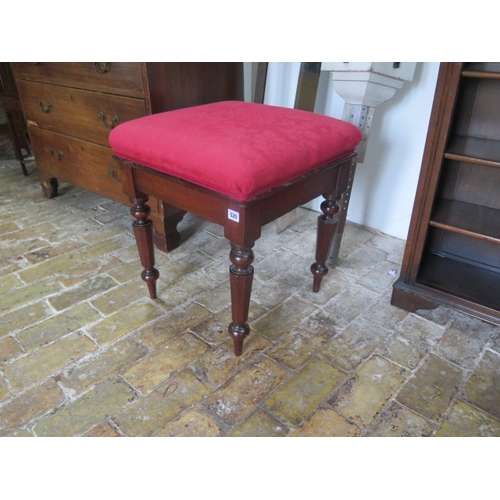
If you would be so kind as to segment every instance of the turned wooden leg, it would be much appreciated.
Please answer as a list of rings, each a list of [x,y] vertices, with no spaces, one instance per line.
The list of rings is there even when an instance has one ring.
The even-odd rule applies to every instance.
[[[253,276],[253,268],[252,264],[254,257],[251,247],[244,247],[231,243],[230,259],[232,264],[230,268],[231,301],[232,315],[232,322],[229,326],[228,331],[234,342],[234,354],[239,357],[242,353],[244,338],[249,334],[250,329],[247,323],[248,318]]]
[[[334,194],[324,195],[325,199],[321,205],[322,214],[318,218],[316,256],[316,262],[310,267],[313,274],[313,292],[319,292],[322,279],[327,273],[328,269],[325,265],[330,253],[332,242],[338,227],[338,219],[336,216],[339,210],[339,206],[337,202],[341,197]]]
[[[141,274],[142,279],[147,283],[151,299],[156,299],[156,282],[159,276],[159,272],[154,266],[154,252],[153,239],[152,222],[148,218],[151,209],[146,205],[147,197],[141,198],[131,198],[133,205],[130,211],[131,215],[136,219],[133,223],[133,228],[140,257],[141,263],[144,268]]]

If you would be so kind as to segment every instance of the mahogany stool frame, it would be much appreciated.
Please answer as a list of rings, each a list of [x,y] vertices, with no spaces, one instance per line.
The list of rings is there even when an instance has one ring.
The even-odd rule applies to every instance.
[[[234,354],[239,357],[242,353],[244,339],[249,333],[248,317],[254,270],[252,264],[254,255],[252,249],[261,232],[262,227],[298,207],[320,196],[325,198],[321,205],[321,213],[318,218],[315,262],[310,266],[313,277],[313,292],[319,292],[322,278],[329,272],[326,264],[338,225],[339,202],[343,194],[347,190],[351,166],[356,154],[351,154],[324,165],[245,201],[241,201],[136,163],[114,156],[124,167],[122,179],[123,190],[133,205],[130,212],[134,218],[133,229],[137,244],[141,263],[144,269],[140,275],[147,284],[151,298],[156,299],[156,282],[160,274],[155,267],[152,221],[148,217],[151,211],[146,203],[151,195],[178,208],[223,226],[226,239],[230,241],[230,278],[232,321],[227,329],[234,342]]]

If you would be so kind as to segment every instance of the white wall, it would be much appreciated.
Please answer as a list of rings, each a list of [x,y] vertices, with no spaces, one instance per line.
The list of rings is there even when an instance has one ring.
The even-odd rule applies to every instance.
[[[423,153],[439,66],[439,62],[417,63],[413,81],[405,83],[402,89],[398,90],[393,98],[376,108],[371,128],[364,163],[358,164],[347,217],[350,221],[370,227],[399,238],[406,239],[408,231]],[[284,63],[274,62],[269,64],[268,76],[264,103],[284,106],[293,107],[300,63]],[[335,92],[328,73],[322,71],[315,111],[330,116],[338,118],[342,116],[344,101]],[[316,200],[309,205],[318,211],[320,200]]]

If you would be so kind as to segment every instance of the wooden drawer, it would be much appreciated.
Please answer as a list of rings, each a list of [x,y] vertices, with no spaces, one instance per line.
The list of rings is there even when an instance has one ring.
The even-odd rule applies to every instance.
[[[38,128],[32,127],[30,133],[34,153],[41,178],[46,177],[54,177],[84,188],[123,204],[129,204],[129,199],[122,193],[121,179],[122,167],[112,156],[111,148],[76,139]]]
[[[108,136],[110,131],[115,125],[146,114],[145,101],[140,99],[87,91],[27,81],[19,81],[18,86],[27,122],[29,125],[43,128],[108,146]]]
[[[49,63],[11,63],[16,78],[78,88],[140,97],[144,96],[144,88],[141,67],[141,63],[88,63],[84,62],[72,63]]]

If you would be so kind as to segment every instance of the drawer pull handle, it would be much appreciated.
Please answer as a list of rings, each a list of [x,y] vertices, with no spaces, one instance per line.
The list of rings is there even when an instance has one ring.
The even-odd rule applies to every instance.
[[[113,63],[107,62],[102,63],[94,62],[93,64],[95,71],[101,74],[108,73],[111,69],[111,64]]]
[[[109,129],[113,129],[117,124],[119,120],[119,118],[116,114],[112,119],[112,120],[111,124],[107,123],[106,122],[106,118],[104,114],[105,113],[100,112],[99,115],[98,115],[101,120],[105,126],[105,127]]]
[[[47,113],[48,113],[51,107],[52,107],[52,103],[50,102],[48,102],[45,106],[43,103],[39,98],[37,101],[37,102],[42,112]]]
[[[53,149],[49,147],[48,150],[51,156],[58,161],[62,161],[61,160],[63,156],[63,152],[61,151],[58,152],[57,157],[54,154],[54,153]]]

